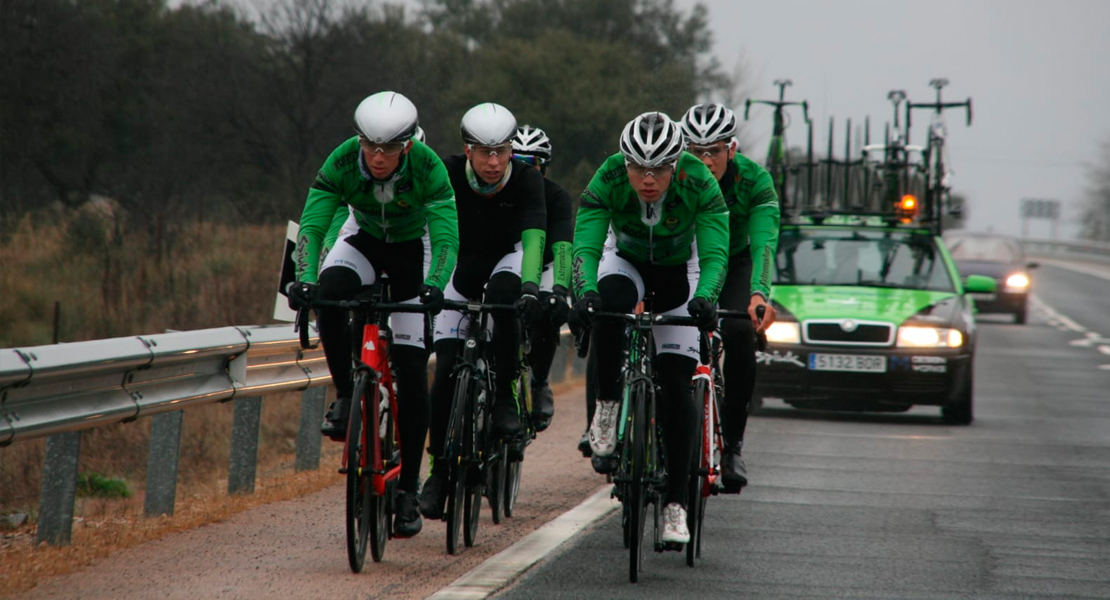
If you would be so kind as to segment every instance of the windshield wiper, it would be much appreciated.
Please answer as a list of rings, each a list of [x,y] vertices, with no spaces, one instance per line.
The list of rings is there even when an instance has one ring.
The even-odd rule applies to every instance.
[[[853,285],[864,287],[868,287],[885,288],[898,289],[904,286],[878,280],[862,280]]]

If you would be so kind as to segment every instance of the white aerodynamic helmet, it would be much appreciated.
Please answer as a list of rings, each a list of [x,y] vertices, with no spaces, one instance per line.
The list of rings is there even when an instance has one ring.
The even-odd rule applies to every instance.
[[[723,140],[730,141],[736,134],[738,126],[736,117],[733,111],[722,105],[713,103],[705,103],[693,106],[685,114],[681,122],[682,132],[688,143],[703,145],[714,143]]]
[[[409,99],[399,93],[386,91],[374,94],[364,99],[356,109],[354,117],[354,126],[357,133],[372,143],[383,143],[408,140],[413,136],[418,128],[418,118],[417,109]]]
[[[653,167],[675,162],[685,148],[685,142],[678,125],[665,114],[660,112],[649,112],[641,114],[626,125],[620,139],[620,150],[627,161],[647,167]]]
[[[541,129],[526,124],[517,128],[513,141],[513,153],[536,157],[537,164],[544,165],[551,161],[552,153],[552,144],[546,133]]]
[[[517,122],[512,113],[506,107],[490,102],[486,102],[469,109],[464,115],[461,122],[461,132],[464,143],[491,146],[497,146],[510,142],[516,133]]]

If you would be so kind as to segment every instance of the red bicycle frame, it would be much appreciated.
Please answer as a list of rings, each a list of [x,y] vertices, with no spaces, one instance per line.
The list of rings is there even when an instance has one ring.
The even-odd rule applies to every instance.
[[[704,498],[719,492],[720,461],[720,450],[722,445],[713,369],[708,364],[698,364],[693,379],[695,387],[699,379],[704,380],[706,392],[701,400],[703,404],[702,435],[702,446],[700,454],[700,469],[707,473],[700,493]]]
[[[374,372],[374,381],[377,385],[377,393],[372,396],[375,401],[368,402],[360,413],[363,419],[360,460],[359,469],[370,469],[373,494],[380,496],[385,496],[386,483],[399,477],[401,466],[397,464],[386,470],[388,458],[382,455],[381,402],[383,395],[388,398],[389,408],[394,417],[392,421],[394,428],[397,421],[398,407],[388,356],[388,338],[382,335],[380,327],[377,323],[366,323],[363,328],[361,355],[361,361]],[[347,468],[346,459],[346,446],[343,455],[343,467]],[[399,449],[402,441],[395,435]]]

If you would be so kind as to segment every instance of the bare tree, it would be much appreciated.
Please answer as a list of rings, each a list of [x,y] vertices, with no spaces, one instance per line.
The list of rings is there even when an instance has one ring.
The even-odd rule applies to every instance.
[[[1082,229],[1080,233],[1081,238],[1099,241],[1110,241],[1110,136],[1106,136],[1102,142],[1096,162],[1088,167],[1088,187],[1086,193],[1087,206],[1085,210]]]

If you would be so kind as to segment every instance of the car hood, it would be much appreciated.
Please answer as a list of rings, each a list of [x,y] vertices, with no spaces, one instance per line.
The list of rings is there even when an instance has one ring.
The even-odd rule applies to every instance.
[[[774,300],[799,321],[814,319],[846,319],[883,321],[898,325],[924,310],[957,296],[954,292],[845,286],[784,286],[776,285],[773,290]]]
[[[970,275],[980,275],[994,278],[995,279],[1002,279],[1012,273],[1021,270],[1017,266],[1009,263],[980,261],[957,261],[956,265],[961,277],[965,278]]]

